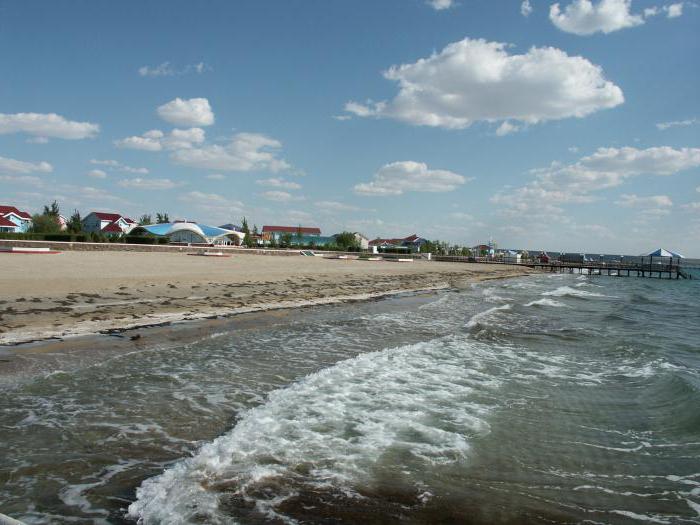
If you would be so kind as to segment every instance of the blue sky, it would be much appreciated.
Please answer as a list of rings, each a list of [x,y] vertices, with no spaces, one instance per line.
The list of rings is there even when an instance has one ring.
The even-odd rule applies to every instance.
[[[446,0],[295,0],[116,2],[99,1],[37,2],[7,1],[0,6],[0,61],[5,75],[0,87],[0,201],[33,211],[55,198],[66,212],[115,211],[134,216],[158,211],[215,225],[248,217],[252,224],[318,225],[328,234],[349,228],[372,237],[418,235],[472,245],[493,237],[501,247],[634,253],[660,246],[700,257],[700,67],[700,9],[694,2],[607,0],[530,1]]]

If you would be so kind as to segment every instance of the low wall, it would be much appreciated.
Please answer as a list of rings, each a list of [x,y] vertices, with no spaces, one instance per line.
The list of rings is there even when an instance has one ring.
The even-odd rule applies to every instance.
[[[217,251],[233,254],[265,255],[278,256],[299,256],[299,250],[282,250],[247,248],[227,246],[216,246],[212,247],[198,246],[182,246],[160,245],[113,243],[66,242],[21,240],[0,240],[0,247],[47,247],[54,250],[63,251],[108,251],[186,253],[199,253]]]

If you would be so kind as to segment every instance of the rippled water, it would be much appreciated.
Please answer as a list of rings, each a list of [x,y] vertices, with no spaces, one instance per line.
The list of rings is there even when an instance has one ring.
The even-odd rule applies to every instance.
[[[192,344],[150,347],[95,362],[67,361],[66,369],[3,387],[0,403],[0,511],[32,523],[323,523],[700,523],[700,282],[542,274],[508,281],[494,281],[424,299],[390,300],[305,310],[285,320],[222,330]]]

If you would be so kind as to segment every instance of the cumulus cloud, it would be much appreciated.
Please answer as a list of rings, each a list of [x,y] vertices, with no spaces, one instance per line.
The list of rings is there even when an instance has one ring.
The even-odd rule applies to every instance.
[[[696,117],[691,119],[687,119],[678,121],[671,121],[667,122],[657,123],[656,126],[659,130],[665,130],[669,129],[673,127],[682,127],[694,125],[700,122]]]
[[[90,171],[87,174],[88,177],[99,179],[103,179],[107,178],[107,174],[104,170],[95,169]]]
[[[209,101],[205,98],[201,98],[183,99],[177,98],[169,102],[158,107],[157,112],[162,119],[176,126],[191,127],[208,126],[213,124],[215,119]]]
[[[507,121],[505,121],[497,128],[496,133],[497,136],[504,136],[519,131],[519,126],[514,125]]]
[[[631,13],[631,0],[600,0],[596,5],[590,0],[574,0],[562,10],[557,2],[550,6],[549,18],[556,27],[563,31],[579,35],[589,35],[599,32],[607,34],[619,30],[640,25],[644,23],[643,15]]]
[[[578,162],[566,165],[554,163],[548,168],[533,170],[534,180],[525,186],[498,193],[491,198],[492,202],[503,206],[504,211],[515,214],[524,213],[535,213],[556,214],[562,211],[561,205],[568,203],[586,203],[595,200],[595,192],[621,185],[630,178],[641,175],[669,176],[684,170],[700,166],[700,148],[689,148],[653,147],[645,149],[624,148],[600,148],[592,155],[581,158]]]
[[[449,9],[455,5],[455,0],[426,0],[426,4],[434,9],[439,11]]]
[[[33,173],[49,173],[53,171],[52,165],[45,161],[37,162],[32,162],[22,161],[10,158],[0,157],[0,174],[11,175],[25,175]]]
[[[292,168],[285,160],[278,158],[278,152],[282,145],[279,141],[262,134],[250,133],[237,133],[232,139],[230,143],[224,146],[218,145],[212,145],[176,151],[172,154],[172,158],[175,163],[196,168],[209,169],[221,171],[236,171],[240,172],[259,171],[278,172]]]
[[[195,74],[201,74],[207,71],[211,71],[213,69],[203,62],[201,62],[194,64],[188,64],[181,68],[176,68],[167,61],[155,66],[143,66],[138,69],[139,75],[145,77],[180,76],[178,75]]]
[[[205,134],[204,130],[200,128],[179,129],[175,128],[167,135],[159,130],[151,130],[146,132],[140,136],[135,136],[129,137],[115,141],[115,145],[120,148],[127,149],[134,149],[148,151],[153,151],[187,149],[194,147],[194,145],[203,143],[205,139]]]
[[[264,186],[293,190],[301,189],[303,187],[301,185],[295,182],[285,180],[281,178],[270,178],[264,179],[256,180],[256,184]]]
[[[673,18],[680,17],[683,12],[683,4],[682,2],[676,3],[668,5],[663,8],[666,13],[668,18]]]
[[[466,177],[446,170],[432,170],[424,163],[409,161],[401,161],[388,164],[379,169],[371,182],[357,184],[354,188],[356,194],[371,196],[397,196],[409,191],[418,192],[446,192],[453,191],[468,180]]]
[[[276,190],[272,190],[261,193],[261,196],[267,200],[278,202],[289,202],[293,201],[304,200],[304,198],[300,196],[295,196],[288,192]]]
[[[0,134],[25,133],[44,139],[49,138],[57,138],[69,140],[77,140],[95,137],[99,131],[99,125],[88,122],[71,121],[60,115],[53,113],[46,114],[32,113],[0,114]]]
[[[174,188],[183,185],[166,178],[160,179],[153,179],[133,178],[131,179],[123,179],[118,182],[118,185],[124,188],[134,189],[157,190],[165,190]]]
[[[583,117],[602,109],[611,108],[624,102],[622,90],[604,77],[602,69],[582,57],[570,56],[563,51],[552,47],[532,48],[524,54],[508,54],[508,44],[468,39],[449,44],[443,50],[416,62],[392,67],[383,73],[386,79],[397,82],[400,91],[392,100],[362,103],[351,101],[345,105],[345,111],[360,117],[392,118],[406,123],[454,129],[466,128],[476,121],[497,122],[510,120],[533,124],[540,122],[571,117]]]
[[[623,194],[618,201],[614,203],[622,207],[663,208],[673,207],[673,203],[670,197],[666,195],[658,195],[643,197],[641,197],[635,194]]]
[[[520,11],[522,15],[522,16],[527,17],[532,13],[533,9],[531,5],[529,0],[524,0],[521,4]]]

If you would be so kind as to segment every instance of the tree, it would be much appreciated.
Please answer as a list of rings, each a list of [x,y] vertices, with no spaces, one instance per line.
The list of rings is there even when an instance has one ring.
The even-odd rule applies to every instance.
[[[345,250],[355,249],[359,248],[359,243],[353,232],[343,231],[335,236],[335,243],[340,249]]]
[[[162,213],[156,213],[156,222],[159,224],[169,223],[170,221],[167,211]]]
[[[149,214],[144,214],[140,217],[139,221],[139,225],[148,225],[152,224],[152,216]]]
[[[292,236],[289,232],[285,232],[280,238],[280,245],[285,248],[290,246],[292,242]]]
[[[247,234],[251,233],[250,232],[249,228],[248,223],[245,216],[242,218],[241,225],[241,232]]]
[[[295,236],[297,245],[301,245],[303,242],[303,234],[301,225],[298,225]]]
[[[55,216],[42,214],[35,214],[32,218],[32,222],[31,233],[56,233],[60,231],[60,226]]]
[[[76,208],[67,223],[67,230],[72,233],[78,233],[82,231],[82,224],[81,217],[79,212]]]
[[[56,218],[59,216],[60,212],[59,206],[56,200],[54,200],[51,204],[50,206],[45,204],[43,214],[44,216],[48,216]]]
[[[255,236],[259,235],[259,233],[257,225],[254,224],[253,231],[252,229],[252,234]]]

